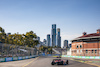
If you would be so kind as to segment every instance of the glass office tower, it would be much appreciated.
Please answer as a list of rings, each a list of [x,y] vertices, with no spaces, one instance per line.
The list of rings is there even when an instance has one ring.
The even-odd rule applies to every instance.
[[[54,24],[52,25],[52,29],[51,33],[52,31],[51,36],[51,40],[52,38],[51,43],[54,48],[56,45],[56,24]]]
[[[68,48],[68,40],[64,40],[64,48]]]
[[[50,46],[50,34],[48,34],[47,37],[47,46]]]
[[[57,28],[57,47],[61,47],[61,41],[60,32],[60,28]]]

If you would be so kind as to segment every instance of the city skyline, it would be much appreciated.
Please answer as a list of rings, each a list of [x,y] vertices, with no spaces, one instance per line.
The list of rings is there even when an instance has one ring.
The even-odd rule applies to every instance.
[[[9,32],[13,34],[18,32],[22,34],[32,30],[35,33],[39,36],[41,41],[43,41],[43,39],[46,39],[46,34],[51,33],[51,25],[53,24],[57,24],[57,28],[58,26],[61,30],[61,35],[62,39],[61,43],[63,44],[63,41],[67,39],[69,41],[77,37],[81,36],[83,32],[87,32],[87,34],[92,33],[97,31],[94,31],[100,28],[100,4],[100,0],[71,0],[64,1],[58,0],[52,0],[48,1],[44,0],[40,1],[42,0],[37,1],[37,0],[32,1],[22,0],[8,0],[10,1],[4,0],[0,0],[0,26],[5,29],[5,32],[8,33],[10,33]]]

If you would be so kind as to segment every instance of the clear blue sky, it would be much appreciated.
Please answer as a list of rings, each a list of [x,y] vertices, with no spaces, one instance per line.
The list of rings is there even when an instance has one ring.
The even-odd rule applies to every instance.
[[[61,30],[62,42],[63,44],[63,40],[66,39],[70,40],[77,37],[78,36],[82,35],[82,34],[85,30],[88,33],[95,33],[98,28],[100,28],[100,0],[0,0],[0,26],[4,28],[7,34],[9,32],[13,33],[17,33],[18,32],[22,34],[27,32],[31,30],[33,30],[37,35],[41,37],[41,41],[43,41],[44,37],[45,39],[47,34],[51,34],[51,25],[53,24],[57,24],[57,28],[60,28]]]

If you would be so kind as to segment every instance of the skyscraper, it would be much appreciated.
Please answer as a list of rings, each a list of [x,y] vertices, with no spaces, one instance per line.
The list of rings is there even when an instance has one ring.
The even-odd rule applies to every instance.
[[[45,38],[43,41],[43,45],[46,46],[46,42],[47,43]]]
[[[7,36],[11,35],[11,33],[7,33]]]
[[[47,46],[50,46],[50,34],[48,34],[47,37]]]
[[[67,47],[68,49],[68,40],[64,40],[64,48],[66,48]]]
[[[56,45],[56,24],[54,24],[52,25],[52,29],[51,33],[52,31],[51,36],[51,40],[52,38],[51,43],[54,48]]]
[[[57,47],[61,47],[61,41],[60,32],[60,28],[57,28]]]
[[[60,48],[61,46],[61,35],[60,37]]]
[[[36,39],[33,40],[38,40],[39,44],[38,43],[36,47],[40,47],[42,45],[40,39],[40,37],[38,35]]]
[[[37,39],[40,43],[40,37],[38,35]]]

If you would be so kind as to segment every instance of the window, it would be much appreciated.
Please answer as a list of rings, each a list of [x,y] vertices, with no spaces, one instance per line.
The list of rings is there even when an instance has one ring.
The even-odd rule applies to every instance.
[[[82,48],[82,45],[80,45],[80,48]]]
[[[78,48],[78,45],[75,47]]]
[[[93,54],[93,49],[92,52]]]
[[[80,51],[82,54],[82,49]]]
[[[86,50],[86,53],[88,53],[88,50]]]
[[[79,50],[77,50],[77,53],[79,53]]]
[[[73,52],[76,53],[76,50]]]
[[[95,53],[97,53],[97,50],[95,50]]]

